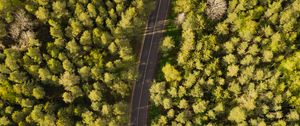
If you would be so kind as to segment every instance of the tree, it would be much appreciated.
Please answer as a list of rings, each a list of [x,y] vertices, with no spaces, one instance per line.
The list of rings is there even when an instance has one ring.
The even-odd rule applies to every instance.
[[[256,32],[257,26],[258,26],[257,22],[256,22],[252,20],[246,19],[242,21],[242,26],[240,30],[239,31],[239,35],[243,40],[248,41],[252,40],[254,35]]]
[[[55,74],[58,74],[63,72],[62,69],[63,67],[60,61],[52,58],[49,60],[48,60],[47,64],[51,72]]]
[[[49,0],[37,0],[37,3],[40,5],[44,6],[48,4]]]
[[[131,7],[129,8],[128,8],[126,12],[124,13],[126,14],[122,14],[121,19],[118,25],[122,28],[125,29],[127,29],[131,27],[133,25],[131,25],[132,23],[131,22],[133,18],[136,14],[136,9]]]
[[[93,27],[93,22],[89,15],[87,14],[89,13],[83,12],[81,14],[80,12],[78,19],[81,21],[83,25],[90,28]]]
[[[78,72],[83,80],[88,80],[90,76],[90,71],[92,70],[88,67],[86,66],[84,66],[80,68]]]
[[[23,9],[21,9],[17,11],[15,15],[15,20],[10,26],[9,33],[12,37],[14,40],[18,40],[22,32],[23,33],[25,31],[31,30],[33,26],[33,22],[31,21],[29,17]]]
[[[249,65],[254,62],[255,62],[255,60],[252,55],[247,55],[240,61],[240,65],[241,64],[246,66]]]
[[[289,121],[299,121],[300,117],[299,118],[299,113],[296,111],[294,110],[290,112],[287,116],[287,117]]]
[[[269,36],[273,35],[273,30],[269,24],[268,26],[267,26],[263,29],[264,31],[264,33],[266,37],[271,37]]]
[[[108,117],[110,116],[107,116],[112,114],[111,110],[112,112],[112,109],[110,105],[104,104],[102,107],[102,111],[101,111],[103,115]]]
[[[67,103],[72,103],[73,102],[75,98],[72,94],[71,92],[64,92],[62,96],[64,102]]]
[[[102,45],[105,46],[110,43],[112,42],[113,38],[113,36],[110,36],[112,35],[106,32],[104,32],[103,34],[102,32],[101,39]]]
[[[204,101],[199,100],[198,102],[194,103],[192,107],[194,112],[197,114],[202,113],[206,110],[207,106],[207,103]]]
[[[77,37],[82,31],[83,30],[83,26],[79,21],[74,19],[70,19],[69,23],[71,27],[69,28],[71,28],[71,32],[73,37]]]
[[[132,61],[134,57],[133,58],[132,52],[132,48],[126,47],[121,47],[119,51],[120,58],[121,58],[125,61]]]
[[[0,125],[10,125],[11,123],[11,122],[6,116],[2,116],[0,119]]]
[[[76,75],[70,72],[66,71],[60,78],[59,80],[59,84],[63,85],[65,87],[70,87],[76,85],[80,82],[80,78]]]
[[[162,43],[161,48],[164,52],[170,51],[171,49],[175,47],[175,43],[173,39],[171,38],[173,37],[168,36],[166,37],[165,37]]]
[[[282,35],[281,34],[277,32],[278,33],[274,33],[271,37],[271,44],[269,44],[270,47],[272,52],[276,52],[280,51],[285,48],[285,43],[282,42]]]
[[[46,68],[41,68],[38,70],[39,76],[39,78],[43,81],[48,81],[52,79],[52,75],[48,69]]]
[[[81,46],[82,45],[91,45],[92,43],[91,33],[90,32],[86,30],[86,32],[85,30],[81,36],[80,41]]]
[[[95,18],[97,16],[97,12],[95,6],[93,4],[89,3],[87,6],[87,10],[89,13],[90,17]]]
[[[180,81],[182,79],[180,73],[175,67],[168,63],[162,68],[162,70],[164,74],[165,79],[169,82],[174,81]]]
[[[263,61],[266,62],[271,62],[273,57],[273,53],[274,52],[270,51],[267,50],[263,52]]]
[[[26,73],[19,71],[15,71],[11,73],[10,74],[10,75],[8,79],[14,82],[18,83],[22,83],[26,81],[27,79]]]
[[[236,65],[232,65],[228,66],[228,67],[227,71],[228,70],[227,74],[229,77],[233,77],[238,75],[239,67]]]
[[[39,7],[37,11],[35,13],[36,17],[43,22],[46,22],[49,17],[49,14],[48,9],[47,9],[43,7]]]
[[[108,49],[111,54],[115,54],[116,53],[118,49],[115,43],[113,42],[109,44],[111,45],[108,46]]]
[[[183,124],[185,124],[188,120],[190,116],[190,112],[188,111],[184,111],[182,112],[177,115],[175,120],[180,123]]]
[[[259,49],[257,44],[254,44],[250,46],[248,50],[248,54],[249,53],[254,56],[258,54],[257,53],[261,50]]]
[[[25,117],[25,113],[24,113],[20,111],[16,111],[12,114],[12,118],[14,122],[19,123],[23,121]]]
[[[115,109],[113,111],[114,115],[124,115],[127,113],[125,111],[128,106],[128,105],[123,102],[116,102],[118,103],[114,104],[113,108]]]
[[[228,120],[238,123],[241,123],[246,120],[246,115],[243,109],[242,109],[238,107],[233,107],[235,108],[231,109],[230,114],[229,112]]]
[[[71,41],[67,43],[66,48],[71,52],[69,53],[76,54],[82,49],[80,47],[74,39],[72,40]]]
[[[246,42],[242,42],[239,46],[237,50],[239,55],[241,55],[245,54],[247,47],[248,49],[249,44]]]
[[[56,118],[55,116],[51,114],[50,116],[50,114],[46,114],[44,117],[43,121],[42,121],[38,123],[42,126],[47,126],[45,125],[50,126],[55,126]]]
[[[155,125],[152,121],[152,124],[150,125],[155,126],[167,125],[168,119],[167,121],[167,117],[164,116],[160,116],[159,119],[158,119],[156,124]]]
[[[150,93],[153,94],[165,94],[166,90],[165,92],[166,88],[166,83],[164,82],[154,82],[151,87],[150,89]]]
[[[50,28],[50,32],[51,36],[55,37],[56,38],[61,38],[59,39],[63,38],[63,31],[60,29],[62,29],[59,23],[51,19],[47,21],[49,22],[48,23],[52,26]]]
[[[223,56],[224,61],[228,64],[235,64],[237,61],[236,57],[234,56],[236,55],[230,54],[226,55],[224,58]]]
[[[41,63],[41,59],[42,59],[41,53],[39,49],[39,48],[32,47],[28,49],[27,55],[29,55],[35,62],[40,63]]]
[[[66,8],[66,2],[64,1],[58,0],[60,1],[56,1],[52,3],[52,8],[54,11],[57,18],[60,18],[69,14],[68,10]]]
[[[104,82],[109,84],[113,82],[112,81],[116,78],[114,74],[110,73],[104,73]]]
[[[194,2],[196,1],[190,0],[178,0],[177,2],[176,0],[175,12],[181,12],[186,13],[192,10],[195,6],[194,7],[195,3]]]
[[[116,81],[118,82],[115,81],[112,87],[112,89],[116,91],[116,93],[120,94],[122,96],[120,97],[125,97],[129,95],[129,90],[130,92],[129,87],[129,86],[125,84],[125,83],[121,81]]]
[[[89,96],[90,100],[94,102],[95,101],[101,101],[102,97],[102,93],[98,90],[93,90],[89,93],[88,98]]]
[[[74,65],[67,59],[63,61],[63,66],[64,70],[71,72],[75,71],[74,70]]]
[[[45,95],[46,94],[43,88],[39,86],[35,88],[34,87],[32,94],[36,99],[42,99]]]
[[[213,19],[213,20],[222,18],[222,17],[225,13],[227,8],[227,4],[225,0],[208,0],[207,2],[207,6],[206,13],[209,17],[209,18]]]
[[[167,110],[171,108],[172,108],[172,102],[170,98],[166,98],[164,99],[163,99],[162,103],[165,110]]]
[[[229,31],[228,24],[224,22],[225,23],[219,23],[216,27],[217,33],[220,34],[225,35],[229,34]]]
[[[188,106],[188,101],[187,101],[184,99],[183,99],[179,101],[178,107],[181,109],[187,109],[189,105]]]

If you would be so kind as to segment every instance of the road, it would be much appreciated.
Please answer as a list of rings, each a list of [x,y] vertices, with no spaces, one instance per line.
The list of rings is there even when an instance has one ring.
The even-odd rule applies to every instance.
[[[168,12],[171,0],[157,0],[156,4],[156,8],[149,17],[147,25],[145,32],[144,37],[142,48],[139,61],[139,65],[138,69],[139,75],[135,84],[133,90],[131,101],[131,115],[130,126],[146,126],[148,118],[147,119],[148,113],[149,99],[150,95],[149,90],[152,81],[154,77],[157,62],[160,43],[163,37],[163,33]]]

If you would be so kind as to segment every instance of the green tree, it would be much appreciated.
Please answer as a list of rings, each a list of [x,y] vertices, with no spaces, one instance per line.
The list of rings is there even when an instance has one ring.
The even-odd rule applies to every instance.
[[[39,86],[35,88],[34,87],[32,94],[36,99],[43,99],[46,93],[45,92],[43,88]]]
[[[8,79],[14,82],[18,83],[22,83],[26,81],[27,79],[26,73],[19,71],[15,71],[11,73],[10,74],[10,75]]]
[[[91,33],[88,31],[84,31],[82,35],[81,34],[80,43],[82,45],[91,45],[92,43]]]
[[[70,72],[67,72],[67,71],[60,77],[59,81],[59,85],[60,84],[66,87],[70,87],[76,85],[80,82],[80,78],[76,75]]]
[[[169,82],[174,81],[180,81],[182,79],[180,73],[175,67],[168,63],[162,68],[162,70],[163,72],[166,80]]]
[[[175,47],[175,43],[173,39],[171,38],[173,37],[168,36],[166,37],[165,37],[162,43],[161,47],[162,51],[166,52],[171,50],[171,49]]]
[[[62,67],[63,69],[61,62],[58,60],[51,58],[52,59],[48,60],[47,64],[49,68],[52,73],[57,74],[62,73]]]
[[[63,66],[64,70],[71,72],[75,71],[74,70],[74,65],[67,59],[63,61]]]
[[[102,97],[102,93],[98,90],[93,90],[90,92],[88,97],[89,97],[91,101],[101,101]]]
[[[35,13],[36,17],[43,22],[46,22],[47,21],[49,17],[49,13],[48,9],[47,9],[43,7],[39,7],[37,11]]]
[[[229,77],[233,77],[238,75],[239,67],[240,66],[234,65],[230,65],[229,67],[228,65],[228,70],[227,74]]]
[[[78,21],[74,19],[70,19],[69,23],[71,27],[69,28],[71,28],[71,32],[73,37],[77,37],[82,31],[83,29],[83,25]]]
[[[74,39],[72,40],[71,41],[67,43],[66,47],[70,52],[71,53],[76,54],[82,49],[80,47]]]
[[[246,116],[247,117],[243,109],[242,109],[238,107],[234,107],[230,112],[228,118],[228,120],[238,123],[240,123],[246,120]]]
[[[63,31],[60,29],[62,29],[59,23],[55,21],[50,19],[49,21],[48,19],[48,23],[52,26],[50,28],[50,32],[51,36],[58,38],[63,38]]]
[[[57,18],[60,18],[69,14],[69,13],[66,7],[67,3],[65,1],[59,0],[60,1],[56,1],[52,3],[52,8],[54,11]]]
[[[78,72],[83,80],[88,80],[90,76],[90,73],[91,69],[89,67],[85,66],[83,67],[81,67]]]
[[[52,79],[52,75],[48,69],[46,68],[41,68],[38,70],[39,76],[39,78],[43,81],[48,81]]]
[[[118,49],[115,43],[113,42],[109,44],[111,45],[108,46],[108,49],[111,54],[115,54],[116,53]]]
[[[39,48],[32,48],[32,47],[28,49],[27,55],[29,55],[35,62],[40,63],[41,63],[41,59],[42,59],[41,53]]]
[[[80,13],[78,18],[82,23],[83,25],[90,28],[93,27],[93,22],[88,13],[84,12]]]
[[[164,109],[168,110],[168,109],[172,108],[172,100],[169,98],[164,98],[166,99],[162,99],[164,100],[162,101]]]
[[[263,61],[266,62],[271,62],[273,57],[273,52],[271,51],[267,51],[267,50],[263,52]]]
[[[48,4],[49,0],[37,0],[37,3],[40,5],[44,6]]]
[[[0,119],[0,125],[11,125],[12,123],[6,116],[2,116]]]

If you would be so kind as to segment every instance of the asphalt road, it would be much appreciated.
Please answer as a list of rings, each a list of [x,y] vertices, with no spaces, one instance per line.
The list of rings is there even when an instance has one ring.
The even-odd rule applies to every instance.
[[[150,15],[148,21],[144,36],[144,38],[141,52],[139,62],[139,69],[138,67],[139,74],[138,78],[134,86],[132,95],[131,104],[131,115],[130,126],[147,126],[149,99],[150,95],[149,90],[152,81],[154,77],[158,56],[159,48],[160,43],[163,37],[163,34],[165,23],[169,9],[170,3],[171,0],[157,0],[156,4],[156,8],[154,12]]]

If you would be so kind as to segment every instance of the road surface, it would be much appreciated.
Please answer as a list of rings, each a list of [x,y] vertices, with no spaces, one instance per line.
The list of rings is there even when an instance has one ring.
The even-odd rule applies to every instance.
[[[130,126],[147,126],[148,107],[149,99],[150,95],[149,90],[151,83],[154,77],[157,61],[160,42],[162,40],[165,23],[167,16],[171,0],[157,0],[156,5],[156,9],[149,17],[145,33],[141,52],[139,62],[139,69],[138,67],[139,74],[138,78],[134,86],[132,95],[131,104],[131,115]]]

